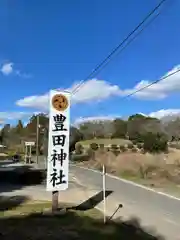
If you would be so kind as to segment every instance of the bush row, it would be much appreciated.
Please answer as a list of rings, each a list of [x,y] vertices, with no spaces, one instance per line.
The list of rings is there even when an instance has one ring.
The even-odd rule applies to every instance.
[[[111,151],[115,153],[120,152],[130,151],[135,152],[139,151],[144,152],[149,152],[153,153],[166,152],[168,151],[168,147],[167,140],[163,134],[157,133],[155,134],[150,132],[143,135],[142,134],[141,140],[144,140],[141,142],[135,142],[124,145],[111,144],[109,147],[108,145],[108,147],[103,144],[98,144],[94,142],[89,145],[89,148],[94,151],[95,151],[99,149],[106,149],[107,151]],[[78,154],[80,154],[84,152],[83,146],[79,143],[77,143],[75,147],[75,152]]]
[[[180,149],[180,143],[171,143],[170,142],[169,147],[177,149]]]
[[[108,147],[107,147],[103,144],[101,144],[93,143],[88,146],[88,148],[84,148],[80,143],[76,143],[75,147],[75,151],[73,152],[77,155],[84,154],[92,155],[92,152],[94,152],[98,150],[106,151],[110,151],[117,155],[121,153],[129,151],[134,152],[138,152],[143,150],[142,145],[141,146],[139,145],[127,144],[129,145],[119,145],[113,144]]]
[[[134,147],[134,146],[129,149],[125,146],[120,146],[115,147],[115,145],[114,145],[109,148],[107,148],[103,146],[99,146],[94,143],[87,148],[83,148],[83,146],[82,145],[78,143],[75,147],[75,151],[71,155],[71,160],[74,161],[78,162],[79,161],[87,161],[91,159],[92,160],[94,159],[95,161],[95,152],[98,150],[104,152],[108,151],[112,152],[115,156],[117,156],[123,152],[129,151],[134,152],[139,152],[144,153],[143,150],[144,149],[139,149],[136,147]]]

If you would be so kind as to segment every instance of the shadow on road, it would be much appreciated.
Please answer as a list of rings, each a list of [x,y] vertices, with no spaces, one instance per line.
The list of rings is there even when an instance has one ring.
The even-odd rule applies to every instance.
[[[6,196],[6,193],[9,193],[14,191],[19,190],[26,186],[31,186],[40,184],[44,181],[45,177],[45,173],[43,170],[35,169],[30,166],[22,165],[23,166],[14,165],[8,166],[6,165],[10,163],[5,161],[5,165],[1,163],[0,170],[0,212],[8,210],[15,208],[19,205],[28,200],[28,197],[24,196],[15,196],[17,195],[11,196]],[[2,165],[4,165],[5,166],[3,168]]]
[[[79,210],[83,211],[91,209],[95,207],[101,202],[103,201],[103,191],[100,191],[100,192],[96,194],[90,198],[79,205],[75,207],[71,208],[75,210]],[[114,192],[112,191],[105,191],[105,197],[107,197]]]
[[[3,211],[11,210],[15,208],[23,203],[28,200],[28,197],[24,196],[10,196],[12,197],[4,196],[0,196],[0,212],[5,212]]]
[[[0,162],[0,167],[13,163],[12,162],[11,160],[4,160],[6,161],[2,160]]]
[[[96,218],[87,216],[71,210],[65,214],[61,216],[47,216],[40,214],[33,214],[26,216],[16,217],[12,217],[0,219],[0,236],[2,240],[26,239],[41,240],[47,239],[56,240],[60,239],[63,240],[72,239],[85,240],[83,239],[90,240],[92,239],[97,240],[107,240],[111,239],[116,240],[122,239],[143,240],[161,240],[166,238],[161,237],[154,233],[153,236],[140,226],[141,225],[137,219],[132,219],[129,221],[124,222],[119,219],[115,221],[109,221],[105,226],[101,219]]]
[[[40,169],[36,169],[30,166],[24,165],[19,166],[13,165],[12,166],[4,167],[0,167],[0,192],[9,192],[20,189],[23,187],[28,186],[37,185],[42,184],[46,176],[46,175],[45,171]]]
[[[34,185],[41,184],[45,178],[45,171],[40,169],[36,169],[30,166],[29,166],[23,165],[25,166],[17,166],[0,168],[0,185],[7,184],[11,184],[20,186],[21,185]]]

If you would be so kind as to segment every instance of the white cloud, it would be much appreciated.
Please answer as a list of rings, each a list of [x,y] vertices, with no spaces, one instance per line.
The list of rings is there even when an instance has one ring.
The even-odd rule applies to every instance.
[[[1,70],[2,74],[7,76],[11,74],[13,71],[13,63],[11,62],[7,62],[9,63],[4,63],[1,67],[0,72]]]
[[[150,117],[154,117],[160,119],[165,118],[163,117],[167,117],[180,116],[180,109],[161,109],[161,110],[154,112],[150,113],[149,115]]]
[[[91,102],[93,103],[100,100],[105,99],[111,96],[119,95],[120,91],[119,87],[116,85],[111,85],[111,84],[107,82],[102,80],[92,79],[93,80],[86,81],[82,86],[79,91],[76,92],[74,91],[78,85],[78,83],[73,84],[71,88],[65,89],[71,92],[75,92],[72,96],[72,104],[87,102]],[[49,94],[47,93],[43,95],[38,95],[26,97],[17,101],[16,103],[18,106],[35,108],[44,110],[48,110],[49,105],[48,104]]]
[[[117,96],[122,97],[132,93],[135,91],[152,83],[151,81],[143,80],[130,89],[125,89],[123,90],[117,85],[110,84],[109,82],[102,80],[92,79],[85,82],[78,90],[75,94],[72,95],[72,104],[78,103],[89,102],[93,103],[102,100],[104,100],[112,96]],[[169,95],[176,92],[180,92],[180,71],[178,73],[163,80],[137,93],[133,95],[133,97],[146,100],[154,100],[166,98]],[[46,94],[40,95],[29,96],[16,101],[16,105],[24,107],[37,108],[35,109],[48,110],[48,101],[49,97],[47,92]],[[180,69],[180,64],[168,72],[162,77],[166,76]],[[65,90],[71,91],[75,90],[79,83],[72,84],[72,86]]]
[[[78,125],[83,123],[86,122],[94,122],[107,121],[111,121],[117,118],[121,118],[121,116],[117,116],[110,115],[106,116],[98,116],[84,117],[80,117],[76,119],[75,118],[74,125]]]
[[[31,112],[0,112],[0,122],[2,122],[2,123],[6,121],[7,120],[16,120],[24,118],[29,117],[34,113]]]
[[[148,114],[145,114],[140,112],[139,114],[146,116],[154,117],[155,118],[162,119],[168,117],[168,119],[170,119],[174,117],[180,117],[180,109],[162,109],[155,112],[152,112]],[[106,121],[110,120],[111,121],[117,118],[125,119],[127,119],[122,116],[118,115],[108,115],[104,116],[98,116],[84,117],[80,117],[76,119],[75,118],[74,125],[78,126],[78,125],[83,123],[86,122],[91,122]]]
[[[39,109],[44,110],[48,110],[49,106],[48,101],[49,97],[48,94],[44,94],[44,95],[31,96],[27,97],[24,98],[17,101],[16,100],[16,105],[23,107],[27,107]]]
[[[15,73],[17,76],[24,78],[30,78],[33,76],[31,75],[26,73],[22,73],[20,70],[16,70]]]
[[[75,93],[72,97],[72,101],[75,103],[84,102],[95,101],[99,101],[103,99],[105,99],[111,96],[115,96],[120,94],[121,90],[120,89],[117,85],[113,85],[103,80],[92,79],[85,82],[77,92],[74,90],[76,90],[76,88],[78,85],[78,83],[76,83],[70,88],[68,90],[73,92],[75,91]]]
[[[12,62],[5,62],[7,63],[3,63],[1,66],[0,70],[3,75],[7,76],[13,74],[23,78],[30,78],[31,76],[31,75],[24,73],[21,72],[21,71],[14,68],[14,63]]]
[[[177,73],[153,85],[135,94],[134,97],[141,99],[152,100],[163,99],[167,97],[167,96],[176,92],[180,92],[180,72]],[[152,83],[154,81],[141,80],[143,81],[141,81],[131,89],[127,89],[123,90],[123,95],[131,94],[132,93],[137,90],[146,86]],[[180,65],[178,65],[161,77],[162,78],[171,74],[178,70],[180,70]]]

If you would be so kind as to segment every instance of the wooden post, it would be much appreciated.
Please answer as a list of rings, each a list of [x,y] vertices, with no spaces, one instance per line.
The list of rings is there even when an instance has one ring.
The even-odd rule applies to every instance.
[[[29,165],[31,162],[31,156],[32,158],[31,154],[32,150],[31,152],[31,144],[29,147]]]
[[[57,191],[53,191],[52,194],[52,212],[57,212],[58,210],[58,202],[59,192]]]
[[[26,164],[27,162],[27,146],[25,144],[25,153],[24,160]]]

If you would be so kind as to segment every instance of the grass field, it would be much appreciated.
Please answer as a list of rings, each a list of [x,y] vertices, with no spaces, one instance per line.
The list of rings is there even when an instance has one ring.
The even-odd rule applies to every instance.
[[[91,145],[89,144],[96,142],[94,143],[100,144],[104,144],[106,146],[113,144],[122,145],[124,145],[132,142],[130,140],[122,139],[114,138],[116,139],[94,139],[82,141],[79,142],[84,146]]]
[[[0,223],[0,238],[4,240],[25,239],[42,240],[46,239],[57,240],[59,239],[64,240],[70,239],[69,240],[75,239],[84,240],[84,239],[89,240],[93,239],[96,240],[109,240],[109,238],[116,240],[122,239],[145,240],[161,240],[160,236],[153,237],[148,233],[145,232],[140,225],[137,219],[134,219],[124,222],[120,220],[112,221],[109,220],[105,225],[102,219],[102,214],[98,210],[94,209],[89,210],[85,211],[69,210],[65,213],[61,215],[57,216],[39,214],[42,210],[42,209],[50,207],[50,203],[44,202],[38,203],[29,203],[23,204],[15,209],[10,211],[5,211],[1,214]]]

